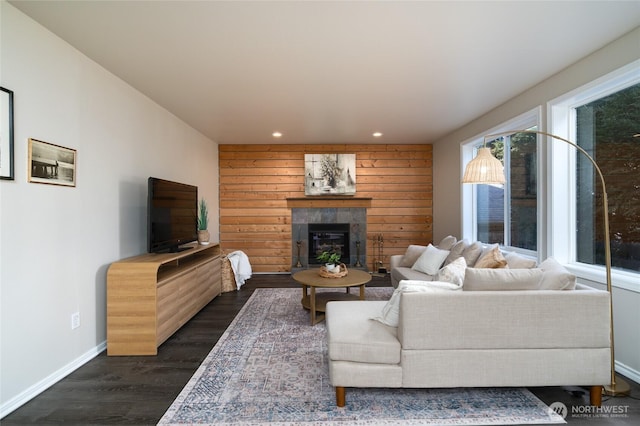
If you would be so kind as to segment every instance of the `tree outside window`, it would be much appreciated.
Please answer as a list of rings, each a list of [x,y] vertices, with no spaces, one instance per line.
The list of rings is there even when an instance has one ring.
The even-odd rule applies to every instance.
[[[577,143],[592,156],[602,171],[608,191],[612,266],[633,271],[640,271],[640,137],[633,137],[640,132],[640,83],[629,87],[576,108],[576,123]],[[576,166],[576,219],[577,262],[604,265],[604,247],[602,199],[602,190],[592,165],[584,156],[578,156]]]

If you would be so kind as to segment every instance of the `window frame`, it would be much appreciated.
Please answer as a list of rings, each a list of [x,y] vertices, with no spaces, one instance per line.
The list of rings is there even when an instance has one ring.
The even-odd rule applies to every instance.
[[[549,180],[546,185],[548,223],[545,241],[547,254],[554,257],[580,278],[604,285],[606,281],[606,269],[604,265],[593,265],[577,262],[577,240],[575,232],[570,231],[576,222],[576,159],[578,154],[574,148],[567,144],[549,140],[545,149],[546,154]],[[548,120],[550,133],[576,142],[576,108],[636,84],[640,83],[640,59],[630,64],[552,100],[547,103]],[[633,271],[612,269],[612,286],[635,291],[640,290],[640,274]]]
[[[472,160],[476,153],[476,147],[483,144],[485,135],[498,134],[505,131],[526,129],[534,127],[542,129],[542,107],[539,106],[471,138],[461,142],[461,168],[462,174],[468,162]],[[461,194],[461,202],[462,210],[461,214],[462,222],[461,226],[462,232],[462,237],[472,241],[477,241],[477,196],[475,184],[462,185]],[[536,163],[537,181],[536,201],[538,206],[536,215],[538,224],[542,224],[541,209],[541,193],[540,188],[544,181],[541,166],[544,162],[540,158],[540,143],[538,134],[536,150],[538,154]],[[538,257],[541,249],[542,235],[541,227],[537,226],[537,251],[524,249],[507,245],[502,247],[506,250],[516,252],[529,257]],[[511,226],[508,222],[509,214],[505,211],[505,224],[504,229],[505,234],[511,230]],[[505,199],[510,196],[510,189],[505,186]],[[509,160],[505,159],[505,170],[507,170]],[[505,202],[505,210],[509,208]]]

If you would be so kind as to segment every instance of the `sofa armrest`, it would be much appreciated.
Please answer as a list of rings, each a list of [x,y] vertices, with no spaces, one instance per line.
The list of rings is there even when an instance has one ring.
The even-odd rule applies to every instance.
[[[404,256],[405,255],[391,255],[389,259],[389,265],[390,269],[393,269],[399,266],[401,263]]]

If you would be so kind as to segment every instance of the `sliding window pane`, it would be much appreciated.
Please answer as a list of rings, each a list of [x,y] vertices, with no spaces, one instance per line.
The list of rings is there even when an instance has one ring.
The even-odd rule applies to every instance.
[[[475,185],[476,189],[476,209],[477,239],[483,242],[492,244],[496,243],[505,244],[504,231],[504,214],[505,192],[502,185],[483,185]],[[503,162],[504,144],[502,138],[486,144],[494,156]]]
[[[537,139],[536,134],[526,133],[516,133],[509,138],[509,179],[508,183],[510,187],[510,246],[533,251],[537,251],[537,176],[536,159]]]
[[[576,109],[577,127],[577,143],[592,156],[602,171],[607,187],[609,203],[610,234],[612,251],[612,265],[617,268],[640,271],[640,137],[633,137],[640,132],[640,84],[632,86],[582,106]],[[584,155],[577,155],[577,209],[577,261],[589,264],[605,264],[602,195],[602,189],[592,165]]]

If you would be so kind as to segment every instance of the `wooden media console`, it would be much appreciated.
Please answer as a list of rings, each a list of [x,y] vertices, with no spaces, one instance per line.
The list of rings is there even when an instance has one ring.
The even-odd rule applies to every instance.
[[[159,346],[221,292],[221,252],[219,244],[201,245],[194,243],[184,246],[189,248],[179,253],[146,254],[121,260],[111,264],[107,274],[107,355],[156,355]]]

